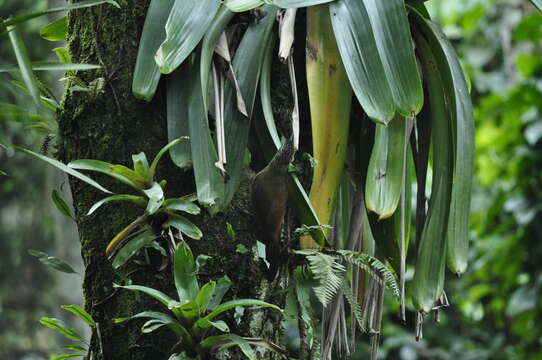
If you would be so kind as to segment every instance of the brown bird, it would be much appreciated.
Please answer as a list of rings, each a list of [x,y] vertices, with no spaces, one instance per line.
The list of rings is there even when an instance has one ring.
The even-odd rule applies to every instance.
[[[266,259],[271,264],[266,277],[270,280],[274,279],[280,263],[281,249],[281,231],[287,207],[288,193],[288,165],[293,159],[296,150],[293,143],[293,139],[291,137],[286,140],[266,167],[262,170],[254,177],[251,188],[251,196],[253,208],[257,229],[257,235],[259,240],[266,245]]]

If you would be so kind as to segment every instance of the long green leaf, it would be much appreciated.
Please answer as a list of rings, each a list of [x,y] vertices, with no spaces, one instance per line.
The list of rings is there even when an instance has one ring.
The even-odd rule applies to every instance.
[[[68,274],[77,273],[69,264],[64,261],[40,251],[32,250],[27,250],[30,255],[37,257],[39,261],[43,263],[44,265],[49,266],[54,269]]]
[[[45,119],[40,115],[30,113],[25,109],[19,106],[12,104],[0,102],[0,121],[9,121],[24,122],[35,123]]]
[[[167,76],[167,113],[168,141],[172,141],[180,137],[189,135],[189,107],[192,88],[187,85],[187,80],[190,75],[189,72],[193,68],[185,64],[174,71],[174,72]],[[191,141],[184,141],[169,149],[170,157],[174,164],[181,168],[192,167],[191,145]]]
[[[167,199],[164,203],[164,207],[169,210],[180,211],[188,213],[192,215],[198,215],[202,210],[193,202],[186,199],[179,198],[181,199]]]
[[[139,196],[124,194],[114,195],[105,198],[99,201],[92,205],[87,214],[90,215],[103,205],[110,202],[117,201],[128,201],[137,204],[141,206],[146,206],[147,202],[143,197]]]
[[[72,161],[68,165],[69,168],[74,169],[92,171],[98,172],[109,176],[138,190],[142,189],[145,184],[141,183],[145,180],[136,174],[133,170],[106,162],[92,159],[81,159]]]
[[[40,36],[47,40],[52,41],[65,41],[67,37],[67,17],[65,16],[54,21],[40,29]]]
[[[96,324],[90,314],[89,314],[82,308],[77,305],[62,305],[61,307],[77,316],[91,327],[96,327]]]
[[[185,242],[180,242],[175,249],[174,262],[174,276],[175,284],[181,304],[187,303],[196,299],[199,291],[199,287],[196,275],[197,270],[191,249]]]
[[[154,298],[160,302],[167,307],[168,307],[169,303],[173,301],[173,299],[169,297],[169,296],[158,290],[151,288],[143,286],[135,285],[127,285],[123,286],[115,284],[114,283],[114,287],[127,289],[133,291],[137,291],[142,292]]]
[[[40,92],[38,88],[38,83],[33,73],[31,64],[26,47],[18,31],[14,26],[8,27],[10,40],[17,60],[18,65],[22,75],[23,80],[37,109],[41,106],[40,98]]]
[[[397,115],[389,125],[376,124],[375,140],[370,159],[366,182],[365,196],[367,209],[378,214],[380,219],[391,217],[397,208],[401,194],[403,174],[403,161],[405,157],[405,135],[406,119]]]
[[[33,152],[33,151],[16,146],[13,146],[14,149],[18,151],[32,156],[49,164],[54,166],[60,170],[81,180],[86,183],[106,193],[112,194],[112,192],[108,190],[87,176],[62,163],[55,159],[50,158],[46,156]]]
[[[215,18],[206,32],[202,42],[202,46],[200,63],[201,69],[200,68],[201,86],[205,91],[208,87],[210,75],[211,65],[217,42],[226,27],[235,14],[226,7],[220,7]],[[204,101],[206,111],[207,109],[207,100],[205,96]]]
[[[265,55],[260,84],[261,108],[256,109],[258,112],[255,117],[255,129],[266,159],[270,161],[281,146],[280,138],[275,123],[272,106],[271,97],[271,68],[274,48],[273,47],[274,41],[270,41]],[[317,226],[311,232],[312,238],[319,244],[323,246],[325,243],[325,236],[319,225],[321,225],[314,209],[311,204],[307,194],[296,174],[291,172],[288,187],[289,203],[301,223],[310,226]],[[258,113],[263,110],[263,116]]]
[[[258,22],[251,24],[244,35],[233,59],[233,67],[249,116],[249,120],[238,111],[235,99],[237,97],[235,89],[228,83],[225,89],[225,114],[224,119],[227,159],[226,170],[230,178],[226,186],[225,198],[220,208],[226,208],[237,190],[241,180],[243,168],[245,164],[246,150],[250,125],[260,73],[263,62],[267,44],[269,40],[275,19],[277,8],[266,4],[261,10],[267,15]]]
[[[67,328],[63,321],[55,318],[42,317],[40,320],[40,323],[50,328],[58,331],[67,338],[73,340],[77,341],[84,342],[83,337],[77,333],[74,329]]]
[[[147,11],[144,25],[139,44],[132,84],[132,91],[135,97],[148,101],[152,99],[156,91],[161,75],[160,70],[154,59],[154,56],[160,45],[164,41],[166,37],[165,25],[173,6],[175,0],[152,0]]]
[[[117,269],[123,265],[142,248],[148,245],[155,239],[158,237],[150,228],[127,241],[127,242],[122,248],[118,250],[112,262],[113,269]]]
[[[166,34],[166,39],[160,46],[156,53],[155,60],[159,67],[161,72],[168,74],[175,70],[191,53],[202,38],[213,19],[220,6],[220,2],[215,0],[176,0],[170,14],[165,26]]]
[[[74,219],[73,215],[71,214],[71,210],[70,208],[62,198],[59,193],[57,189],[53,189],[51,195],[51,196],[56,207],[62,214],[70,218]]]
[[[415,36],[425,80],[427,84],[428,102],[432,117],[432,131],[431,138],[433,153],[433,175],[431,195],[427,217],[418,247],[418,251],[414,278],[412,284],[412,298],[415,309],[422,312],[429,313],[437,299],[441,296],[444,288],[444,272],[446,265],[446,236],[450,207],[452,184],[453,158],[452,129],[450,118],[447,110],[443,85],[439,69],[431,49],[423,37],[417,34]]]
[[[68,71],[87,70],[91,70],[98,69],[101,67],[99,65],[87,64],[69,63],[57,62],[30,62],[32,70],[37,71]],[[0,65],[0,73],[4,72],[21,71],[17,65]]]
[[[396,110],[406,116],[410,116],[420,110],[423,102],[423,93],[411,43],[403,0],[376,1],[372,0],[338,0],[330,3],[330,12],[334,31],[340,53],[352,87],[361,105],[370,118],[379,122],[386,123],[392,119]]]
[[[412,39],[410,32],[404,0],[363,0],[366,6],[378,49],[398,112],[404,116],[408,117],[419,112],[423,104],[423,91],[412,44]]]
[[[454,144],[454,168],[450,215],[447,233],[448,248],[448,265],[452,272],[461,274],[467,269],[469,234],[469,221],[472,185],[474,154],[474,127],[472,103],[463,71],[453,48],[449,41],[437,25],[430,21],[425,19],[414,10],[412,15],[432,50],[436,59],[437,65],[442,77],[446,97],[450,105]]]
[[[34,18],[53,13],[57,12],[61,12],[88,7],[94,6],[106,3],[113,5],[118,8],[120,8],[116,1],[110,0],[85,0],[66,6],[48,9],[18,16],[5,20],[0,24],[0,28],[5,27],[29,20]]]
[[[175,228],[181,232],[194,240],[198,240],[202,238],[203,234],[199,228],[194,224],[190,221],[184,217],[177,214],[168,214],[169,218],[163,225],[165,228],[170,226]]]

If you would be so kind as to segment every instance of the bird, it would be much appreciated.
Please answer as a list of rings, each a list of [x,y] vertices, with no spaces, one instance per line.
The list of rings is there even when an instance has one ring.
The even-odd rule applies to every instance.
[[[251,185],[251,199],[257,232],[256,234],[259,240],[266,245],[266,259],[270,265],[266,276],[270,281],[274,279],[281,261],[280,261],[282,249],[281,242],[281,232],[287,207],[288,193],[288,167],[294,156],[296,150],[294,145],[293,138],[289,137],[282,145],[266,167],[256,174]]]

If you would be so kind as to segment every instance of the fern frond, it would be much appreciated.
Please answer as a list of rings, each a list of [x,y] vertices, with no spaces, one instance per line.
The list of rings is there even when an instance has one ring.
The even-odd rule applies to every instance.
[[[348,284],[344,283],[342,289],[343,287],[343,294],[350,306],[353,314],[357,322],[359,327],[363,332],[367,332],[364,325],[365,321],[363,312],[360,305],[355,298],[353,294],[352,290]]]
[[[394,274],[380,261],[374,257],[362,252],[346,250],[337,250],[337,253],[346,261],[357,266],[365,271],[375,280],[382,284],[385,284],[387,288],[391,291],[395,297],[400,298],[400,293],[399,288]]]
[[[309,249],[296,251],[297,254],[305,255],[309,262],[309,266],[316,280],[318,281],[319,285],[313,288],[315,295],[325,308],[330,303],[342,285],[344,277],[345,267],[338,262],[337,256],[325,254],[317,250]]]

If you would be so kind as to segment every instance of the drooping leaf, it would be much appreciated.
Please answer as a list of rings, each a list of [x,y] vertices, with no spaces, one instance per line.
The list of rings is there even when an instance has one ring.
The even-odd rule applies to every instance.
[[[182,65],[188,67],[187,73],[188,75],[184,80],[186,95],[189,99],[186,118],[189,123],[189,131],[192,157],[198,200],[200,204],[207,208],[212,215],[217,212],[216,202],[224,197],[224,179],[219,169],[214,165],[218,159],[216,149],[211,136],[204,99],[207,93],[202,89],[201,80],[198,71],[199,59],[196,57],[195,61]]]
[[[474,155],[474,126],[472,104],[464,74],[453,47],[438,26],[415,11],[411,11],[420,31],[431,47],[442,79],[446,98],[450,105],[453,136],[454,157],[453,180],[450,214],[447,233],[447,255],[449,268],[456,274],[461,274],[466,270],[468,255],[469,231],[469,220],[472,186]]]
[[[167,85],[167,114],[168,140],[172,141],[180,137],[189,135],[189,111],[188,107],[190,102],[190,95],[192,88],[187,85],[188,70],[190,69],[190,66],[186,65],[180,67],[166,77]],[[189,141],[184,141],[169,149],[170,157],[174,164],[181,168],[192,167],[191,144]]]
[[[176,0],[172,8],[165,26],[166,34],[166,38],[157,51],[155,56],[155,60],[159,67],[161,72],[168,74],[175,70],[191,53],[202,38],[213,19],[220,6],[220,2],[215,0]]]
[[[62,198],[59,193],[57,189],[53,189],[51,195],[51,196],[56,207],[62,214],[68,217],[73,219],[74,218],[72,214],[71,215],[71,210],[70,208]]]
[[[152,0],[147,11],[138,49],[132,84],[132,91],[135,97],[148,101],[152,99],[156,91],[161,75],[160,70],[154,59],[154,56],[160,45],[166,37],[165,25],[172,8],[175,0]]]
[[[69,339],[77,341],[84,342],[83,337],[77,333],[74,329],[67,328],[63,321],[55,318],[43,317],[40,319],[40,323],[52,329],[56,330]]]
[[[225,199],[221,204],[221,208],[225,208],[229,204],[241,181],[243,167],[245,166],[246,150],[250,125],[260,73],[263,62],[267,44],[270,38],[277,10],[274,6],[266,5],[262,7],[265,17],[258,22],[253,23],[249,26],[240,43],[233,60],[233,66],[236,78],[249,115],[248,119],[238,111],[236,99],[237,97],[235,89],[228,83],[225,89],[225,114],[224,119],[227,159],[226,170],[229,176],[229,180],[226,185]]]
[[[82,308],[77,305],[63,305],[62,308],[72,313],[77,316],[83,321],[87,324],[92,327],[96,327],[96,324],[90,314],[89,314]]]
[[[37,110],[40,105],[40,90],[39,92],[37,81],[33,73],[31,64],[26,47],[18,31],[13,25],[7,28],[9,31],[9,36],[23,80],[36,107]]]
[[[91,70],[98,69],[102,66],[90,64],[67,63],[61,62],[32,62],[31,65],[32,70],[37,71],[68,71],[87,70]],[[17,65],[0,65],[0,73],[4,72],[21,71]]]
[[[362,0],[365,4],[379,53],[397,110],[403,116],[410,117],[419,112],[423,103],[423,90],[413,48],[404,0],[389,0],[385,1],[375,0]]]
[[[65,16],[54,21],[40,29],[40,36],[47,40],[52,41],[65,41],[67,37],[67,17]]]
[[[99,201],[92,205],[87,214],[90,215],[103,205],[110,202],[117,201],[128,201],[136,204],[142,206],[146,206],[147,202],[143,197],[139,196],[124,194],[119,195],[113,195],[105,198]]]
[[[370,118],[378,122],[386,123],[392,119],[396,110],[407,117],[420,110],[423,102],[423,93],[412,46],[405,8],[402,0],[381,1],[367,0],[338,0],[330,3],[330,12],[334,31],[338,47],[352,87],[361,105]]]
[[[29,254],[38,258],[38,260],[44,264],[53,268],[54,269],[68,274],[77,273],[69,264],[64,261],[52,256],[50,256],[46,253],[34,250],[28,250]]]
[[[126,243],[122,248],[118,250],[112,262],[113,269],[117,269],[123,265],[142,248],[149,245],[152,241],[158,237],[150,228],[146,230],[135,236]]]
[[[16,146],[13,146],[13,149],[26,154],[32,156],[49,164],[54,166],[60,170],[81,180],[86,183],[106,193],[112,194],[112,192],[106,189],[102,186],[87,176],[62,163],[55,159],[50,158],[46,156],[33,152],[33,151]]]
[[[439,68],[431,48],[425,39],[419,34],[415,34],[416,43],[427,87],[428,105],[431,112],[432,128],[431,136],[433,159],[433,176],[431,194],[427,215],[418,248],[415,272],[412,284],[412,300],[416,310],[427,313],[441,296],[444,288],[444,272],[446,265],[446,235],[448,223],[453,178],[452,174],[453,164],[452,124],[447,110],[443,84]]]
[[[173,227],[181,232],[186,235],[195,240],[198,240],[202,238],[203,234],[199,228],[194,224],[190,221],[184,217],[177,214],[168,214],[168,220],[162,225],[165,227],[169,227],[169,226]]]
[[[402,188],[403,170],[403,161],[405,157],[406,127],[407,120],[400,116],[396,116],[389,125],[376,124],[375,141],[372,151],[367,175],[365,193],[365,198],[367,209],[378,214],[380,219],[391,217],[398,207]]]

